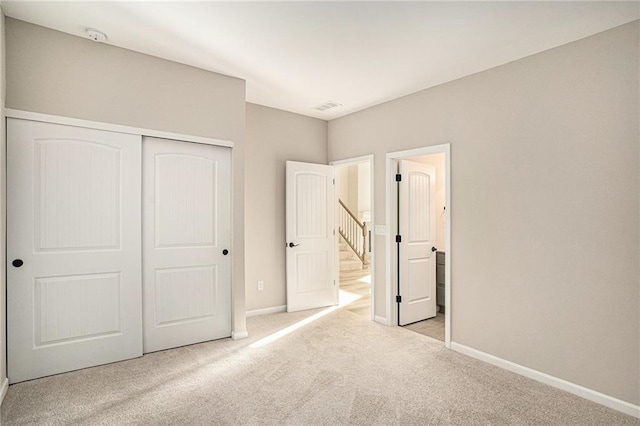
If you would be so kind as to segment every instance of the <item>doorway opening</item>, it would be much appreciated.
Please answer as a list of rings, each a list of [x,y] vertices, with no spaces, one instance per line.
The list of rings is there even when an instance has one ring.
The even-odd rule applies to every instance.
[[[354,300],[343,308],[371,320],[374,318],[372,285],[373,281],[373,243],[372,239],[373,207],[373,156],[365,156],[331,163],[335,168],[336,217],[337,273],[341,298],[346,297]]]
[[[451,338],[450,267],[451,252],[450,229],[450,213],[451,209],[449,144],[434,146],[387,154],[387,181],[386,202],[388,222],[387,233],[387,311],[390,325],[402,325],[408,329],[442,341],[449,348]]]

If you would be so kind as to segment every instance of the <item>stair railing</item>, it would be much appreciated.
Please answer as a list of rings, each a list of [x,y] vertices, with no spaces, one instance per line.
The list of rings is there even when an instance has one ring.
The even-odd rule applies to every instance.
[[[366,247],[367,228],[366,224],[360,222],[357,218],[341,200],[339,200],[339,227],[338,225],[339,232],[348,245],[362,262],[364,266],[368,263]]]

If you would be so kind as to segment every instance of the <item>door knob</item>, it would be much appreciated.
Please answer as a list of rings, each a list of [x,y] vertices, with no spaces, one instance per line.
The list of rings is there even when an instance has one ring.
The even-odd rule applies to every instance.
[[[226,256],[229,252],[227,249],[223,249],[222,254]]]
[[[433,252],[437,251],[438,249],[436,247],[432,247],[431,250]]]
[[[291,248],[298,246],[299,246],[299,244],[295,244],[292,242],[290,242],[289,245],[290,249]]]
[[[22,259],[16,259],[12,261],[12,265],[17,268],[21,267],[23,264],[24,263]]]

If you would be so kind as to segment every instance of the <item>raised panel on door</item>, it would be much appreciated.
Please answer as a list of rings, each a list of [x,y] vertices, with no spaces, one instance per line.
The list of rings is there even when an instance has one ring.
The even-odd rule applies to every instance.
[[[34,347],[39,348],[61,343],[68,343],[94,337],[114,335],[122,333],[120,316],[121,302],[121,273],[104,273],[72,276],[62,276],[39,278],[34,278]]]
[[[286,161],[287,183],[286,204],[287,274],[287,310],[290,312],[338,304],[338,289],[336,285],[333,268],[335,255],[334,224],[334,207],[333,166]]]
[[[400,293],[403,301],[399,304],[400,314],[400,326],[433,317],[436,313],[435,254],[432,250],[435,240],[435,217],[434,212],[435,168],[429,165],[403,160],[400,164],[401,175],[399,199],[400,206],[399,215],[400,234],[402,238],[400,246],[399,268],[400,276]]]
[[[155,213],[156,220],[155,235],[156,248],[185,247],[210,247],[216,245],[216,189],[218,170],[218,162],[211,159],[190,155],[168,154],[155,154],[155,192],[156,196]],[[226,148],[219,148],[211,147],[211,149],[229,150]]]
[[[231,336],[231,306],[230,253],[224,255],[224,250],[230,250],[230,149],[221,147],[151,138],[143,138],[143,270],[144,292],[144,351],[149,352]]]
[[[203,267],[156,269],[155,273],[156,309],[156,326],[173,325],[194,319],[215,317],[216,313],[217,287],[217,267],[212,265]]]
[[[140,203],[141,138],[138,136],[9,118],[7,125],[8,154],[7,235],[7,296],[9,377],[11,383],[134,357],[142,355],[140,234],[141,230]],[[13,266],[14,259],[20,259],[24,264]]]

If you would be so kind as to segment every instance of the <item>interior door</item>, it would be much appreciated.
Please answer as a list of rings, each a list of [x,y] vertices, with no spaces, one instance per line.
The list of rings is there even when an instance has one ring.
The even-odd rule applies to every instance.
[[[335,220],[334,193],[334,170],[333,166],[286,161],[286,236],[287,292],[287,311],[291,312],[334,305],[338,304],[338,290],[334,275],[335,247],[334,224]]]
[[[231,149],[223,147],[145,137],[143,141],[143,282],[144,300],[144,353],[226,337],[231,335],[230,170]]]
[[[400,290],[401,300],[399,304],[399,325],[404,325],[436,316],[436,257],[434,244],[436,236],[435,215],[435,166],[403,160],[399,163],[401,178],[399,192],[399,224],[401,239],[399,261]]]
[[[15,119],[7,119],[8,188],[7,193],[7,271],[8,373],[11,383],[135,357],[142,355],[141,271],[140,236],[141,140],[139,136]]]

